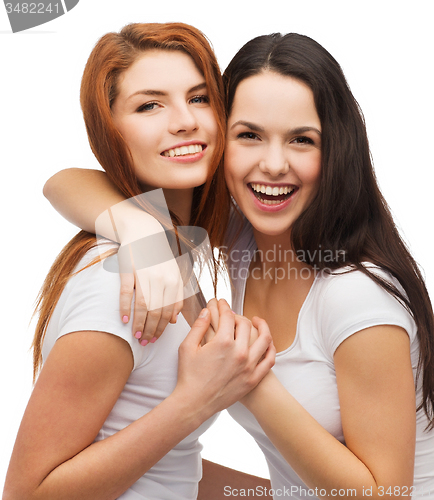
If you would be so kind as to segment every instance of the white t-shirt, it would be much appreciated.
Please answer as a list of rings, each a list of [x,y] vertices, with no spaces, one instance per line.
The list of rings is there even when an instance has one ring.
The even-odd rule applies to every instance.
[[[134,368],[118,400],[103,425],[96,439],[98,441],[114,434],[150,411],[174,391],[177,381],[178,347],[191,329],[184,317],[180,314],[175,325],[169,324],[157,342],[144,347],[133,337],[130,323],[124,325],[120,318],[119,305],[120,279],[118,273],[106,270],[101,262],[80,272],[69,280],[59,300],[48,327],[44,341],[42,354],[45,361],[57,338],[76,331],[101,331],[116,335],[127,341],[131,348],[134,360]],[[177,445],[123,494],[118,498],[124,500],[191,500],[197,497],[198,485],[202,472],[199,437],[211,424],[216,417],[213,417]],[[81,269],[99,254],[96,248],[88,252],[77,268]],[[117,261],[117,255],[108,258]]]
[[[417,368],[419,352],[416,326],[411,316],[400,303],[371,279],[359,271],[347,273],[342,272],[331,276],[322,272],[318,273],[300,311],[294,343],[288,348],[277,354],[273,371],[291,395],[329,432],[343,444],[344,440],[340,414],[340,409],[333,356],[337,348],[346,338],[365,328],[383,324],[400,326],[407,331],[411,344],[411,357],[414,375]],[[265,455],[269,468],[272,487],[276,492],[275,498],[306,498],[309,490],[267,437],[252,414],[239,402],[228,408],[230,415],[253,436]],[[412,494],[414,498],[434,496],[434,431],[424,432],[428,421],[422,408],[417,414],[417,426],[414,486],[408,495]],[[233,310],[240,315],[243,309],[246,280],[251,259],[257,247],[250,224],[244,220],[242,231],[228,259],[228,265],[233,285]],[[390,280],[390,276],[374,267],[373,271]],[[418,406],[422,396],[420,384],[416,396]]]

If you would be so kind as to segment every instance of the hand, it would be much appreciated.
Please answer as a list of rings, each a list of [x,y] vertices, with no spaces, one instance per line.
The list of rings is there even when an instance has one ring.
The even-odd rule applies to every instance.
[[[210,328],[205,336],[206,343],[214,337],[215,333],[218,329],[219,323],[219,316],[218,301],[214,298],[207,303],[207,308],[210,312],[211,316],[211,324]],[[259,334],[257,328],[251,324],[250,340],[249,345],[252,345],[254,341],[258,338]],[[240,318],[243,316],[235,315]]]
[[[217,305],[219,317],[219,323],[215,336],[205,345],[201,346],[201,342],[211,323],[211,313],[206,307],[194,324],[190,332],[179,348],[178,382],[174,392],[191,401],[192,407],[197,408],[208,418],[215,413],[231,405],[253,389],[268,372],[274,364],[275,350],[269,330],[263,326],[256,340],[249,347],[252,324],[248,319],[234,314],[229,307],[226,301],[220,300]]]
[[[149,342],[154,342],[159,338],[169,322],[176,323],[177,317],[183,306],[183,281],[175,258],[150,267],[135,270],[132,262],[131,266],[135,272],[121,272],[120,314],[123,322],[128,322],[131,309],[132,298],[135,290],[135,297],[132,330],[133,334],[141,344],[145,345]]]

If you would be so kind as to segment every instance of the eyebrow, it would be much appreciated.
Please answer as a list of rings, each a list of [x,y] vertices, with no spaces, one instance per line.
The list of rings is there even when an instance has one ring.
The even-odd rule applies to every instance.
[[[166,92],[159,90],[147,89],[143,89],[134,93],[127,98],[127,100],[128,100],[137,95],[162,96],[167,96],[167,92]],[[203,82],[199,84],[194,86],[187,91],[188,94],[197,91],[201,90],[207,87],[207,86],[206,82]]]
[[[309,126],[301,126],[288,130],[288,135],[294,135],[301,134],[312,131],[316,133],[321,137],[321,132],[317,128]],[[240,120],[231,125],[231,130],[237,126],[241,125],[246,127],[253,131],[264,132],[265,130],[264,128],[256,124],[246,121]]]

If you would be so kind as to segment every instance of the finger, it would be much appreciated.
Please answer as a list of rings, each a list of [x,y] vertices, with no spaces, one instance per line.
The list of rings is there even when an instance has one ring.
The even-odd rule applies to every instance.
[[[265,320],[257,317],[252,318],[252,323],[258,330],[258,337],[250,347],[250,353],[252,360],[257,363],[260,359],[265,353],[272,343],[272,337],[268,325]]]
[[[250,343],[250,337],[251,333],[252,325],[251,321],[247,318],[239,315],[235,315],[235,321],[234,334],[237,345],[241,348],[247,348]]]
[[[208,302],[207,307],[209,310],[211,314],[211,324],[216,332],[218,330],[219,320],[219,316],[218,301],[214,298]]]
[[[142,337],[142,345],[143,341],[147,341],[153,343],[158,339],[155,335],[156,330],[160,320],[162,312],[162,308],[158,309],[154,309],[149,311],[148,312],[145,325]]]
[[[201,312],[198,317],[193,324],[188,334],[181,345],[181,347],[184,346],[183,348],[188,347],[195,347],[197,348],[201,345],[202,341],[210,326],[210,313],[205,307]]]
[[[169,322],[172,316],[173,312],[173,305],[169,305],[171,306],[166,306],[162,308],[160,319],[157,325],[156,329],[154,333],[154,337],[159,338],[165,329]]]
[[[179,295],[179,286],[166,286],[164,290],[164,294],[163,299],[161,316],[155,331],[154,335],[157,339],[159,338],[169,322],[171,321],[174,315],[174,307],[176,303],[177,299]],[[177,313],[175,317],[176,319]]]
[[[147,303],[143,293],[142,287],[139,281],[137,279],[136,286],[134,306],[133,325],[132,330],[135,336],[140,342],[142,339],[142,334],[147,317],[148,312]]]
[[[140,342],[143,346],[148,343],[152,343],[156,341],[155,333],[162,314],[163,296],[163,289],[160,282],[156,281],[149,272],[144,271],[138,274],[141,285],[143,282],[144,291],[143,295],[146,303],[149,304],[145,322],[143,328],[143,333]]]
[[[184,297],[184,287],[182,282],[179,283],[178,291],[171,320],[171,323],[176,323],[178,314],[180,313],[183,307],[184,303],[183,299]]]
[[[207,343],[210,342],[215,336],[216,333],[211,324],[207,331],[204,339],[206,344]]]
[[[274,365],[275,363],[276,350],[274,345],[275,344],[271,343],[262,359],[257,364],[253,374],[252,380],[251,380],[255,387],[263,378],[264,378]]]
[[[221,299],[218,303],[219,317],[219,327],[216,333],[215,339],[220,340],[234,340],[235,315],[234,314],[225,300]]]
[[[130,319],[131,311],[131,307],[134,290],[135,280],[133,273],[120,273],[121,286],[120,287],[120,312],[121,318],[124,323],[128,323]]]

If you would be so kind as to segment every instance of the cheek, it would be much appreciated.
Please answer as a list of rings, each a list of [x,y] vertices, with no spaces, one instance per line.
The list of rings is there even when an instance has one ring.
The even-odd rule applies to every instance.
[[[209,108],[202,118],[202,123],[203,123],[206,130],[210,137],[210,139],[216,140],[217,139],[218,131],[218,127],[216,119],[214,113],[211,108]]]
[[[236,180],[240,175],[241,167],[240,160],[237,153],[237,147],[235,147],[229,143],[226,146],[224,154],[224,169],[226,181],[230,190]]]
[[[310,155],[305,157],[300,163],[300,178],[304,184],[318,185],[321,172],[321,156],[318,151],[318,154]]]

